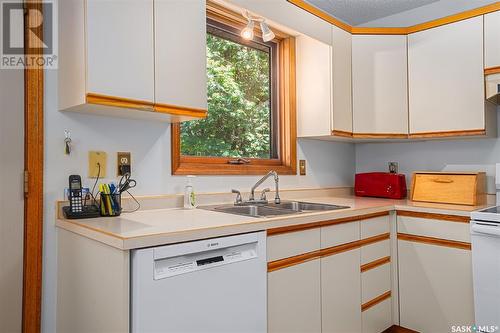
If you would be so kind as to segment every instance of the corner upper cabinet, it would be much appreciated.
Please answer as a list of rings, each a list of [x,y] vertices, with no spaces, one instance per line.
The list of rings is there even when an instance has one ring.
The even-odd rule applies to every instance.
[[[59,110],[70,111],[107,116],[173,122],[202,118],[206,115],[206,97],[205,4],[196,0],[183,1],[175,0],[126,0],[120,1],[84,0],[61,1],[59,5],[59,18],[60,22],[59,37],[60,52],[59,59]],[[192,34],[195,28],[187,29],[181,23],[183,18],[197,27],[199,36]],[[182,58],[189,59],[189,63],[177,61]],[[169,43],[169,51],[165,53],[165,43]],[[185,79],[178,71],[184,71]],[[185,98],[188,90],[191,98]],[[188,80],[190,89],[186,89]],[[179,93],[184,88],[184,94]],[[177,18],[173,19],[174,12]]]
[[[408,37],[409,109],[409,119],[410,137],[426,137],[472,135],[484,135],[486,131],[486,122],[483,65],[483,17],[479,16],[469,19],[411,34]]]
[[[155,44],[155,102],[159,110],[169,110],[172,105],[185,107],[187,112],[198,113],[203,117],[207,109],[207,85],[206,62],[206,0],[154,0]]]
[[[353,131],[357,137],[372,138],[382,137],[387,138],[406,138],[408,133],[407,47],[407,36],[397,35],[355,35],[352,39],[353,123]]]
[[[484,28],[485,58],[485,62],[484,67],[489,68],[500,67],[500,11],[495,12],[484,15]]]

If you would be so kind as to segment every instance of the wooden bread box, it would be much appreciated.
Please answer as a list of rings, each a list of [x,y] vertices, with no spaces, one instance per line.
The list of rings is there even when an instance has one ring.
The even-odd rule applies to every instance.
[[[484,172],[415,172],[412,179],[411,196],[411,200],[415,201],[424,202],[453,204],[468,205],[481,205],[486,203],[486,176]]]

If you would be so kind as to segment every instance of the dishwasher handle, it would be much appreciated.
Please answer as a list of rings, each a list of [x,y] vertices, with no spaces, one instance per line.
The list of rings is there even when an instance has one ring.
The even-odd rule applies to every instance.
[[[500,237],[500,227],[496,225],[477,223],[477,222],[471,225],[471,231],[478,234],[483,234],[487,235],[498,236]]]

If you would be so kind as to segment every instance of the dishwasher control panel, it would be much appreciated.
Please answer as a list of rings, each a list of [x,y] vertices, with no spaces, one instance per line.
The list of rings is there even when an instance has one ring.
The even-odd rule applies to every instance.
[[[199,252],[191,254],[184,254],[178,256],[154,259],[154,279],[157,280],[194,272],[205,269],[236,263],[242,261],[249,260],[257,257],[257,242],[228,247],[208,250],[204,252]]]

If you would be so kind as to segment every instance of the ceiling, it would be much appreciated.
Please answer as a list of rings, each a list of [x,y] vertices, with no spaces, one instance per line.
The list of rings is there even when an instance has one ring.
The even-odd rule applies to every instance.
[[[420,7],[432,4],[429,8],[432,12],[433,8],[439,9],[441,17],[453,14],[458,10],[462,2],[469,6],[478,7],[487,2],[496,2],[494,1],[489,1],[469,0],[465,1],[449,0],[305,0],[314,6],[324,11],[338,19],[353,26],[362,25],[368,22],[381,19],[393,15],[413,10]]]

